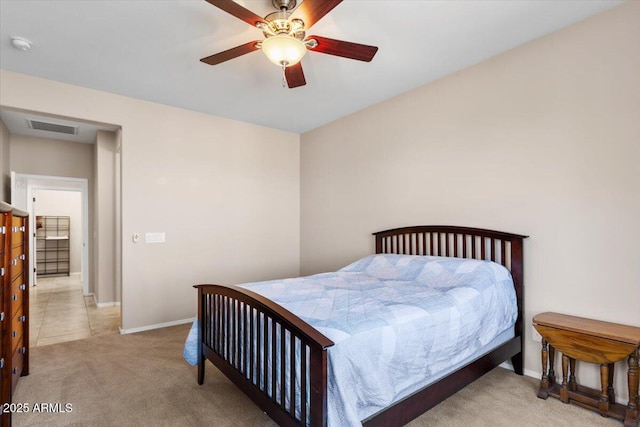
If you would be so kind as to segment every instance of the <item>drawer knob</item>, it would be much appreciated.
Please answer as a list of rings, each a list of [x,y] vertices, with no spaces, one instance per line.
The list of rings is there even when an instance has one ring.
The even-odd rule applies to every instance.
[[[19,353],[24,354],[26,353],[26,349],[27,348],[23,347],[19,349]]]
[[[17,374],[17,367],[14,367],[12,370],[12,374],[15,374],[13,375]]]
[[[0,369],[4,368],[4,358],[1,358],[0,361]]]
[[[12,265],[16,266],[17,264],[17,259],[13,259],[11,262]]]
[[[4,321],[5,314],[3,313],[5,312],[1,312],[0,315],[0,321]]]
[[[12,331],[12,337],[14,337],[14,339],[17,335],[17,331]]]
[[[26,315],[23,315],[19,317],[19,321],[24,322],[26,321]]]
[[[20,286],[19,284],[19,289],[24,291],[25,289],[26,291],[26,286],[25,284],[21,284]]]
[[[18,256],[18,259],[23,260],[27,259],[26,258],[26,255],[24,254],[22,254]]]
[[[16,301],[18,298],[19,297],[15,294],[12,295],[12,300]]]

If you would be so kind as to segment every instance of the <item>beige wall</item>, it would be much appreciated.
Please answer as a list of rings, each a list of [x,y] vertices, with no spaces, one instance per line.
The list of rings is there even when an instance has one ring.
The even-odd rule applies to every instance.
[[[91,179],[93,166],[92,154],[93,148],[92,144],[88,144],[52,139],[10,134],[10,166],[12,171],[23,174],[29,174],[49,176],[56,176]]]
[[[115,186],[116,182],[115,169],[116,133],[98,130],[94,147],[94,174],[93,187],[95,207],[93,211],[94,237],[93,268],[92,272],[94,295],[95,300],[98,305],[119,302],[116,295],[115,228],[116,205],[115,200]]]
[[[122,176],[122,320],[125,331],[188,319],[196,314],[196,294],[192,284],[204,282],[235,283],[261,279],[296,276],[299,272],[299,223],[299,136],[295,134],[37,78],[3,70],[0,74],[0,105],[49,114],[118,125],[122,128],[121,172]],[[135,233],[166,232],[166,244],[133,243],[131,236]]]
[[[10,200],[10,166],[9,168],[10,160],[10,134],[4,123],[0,119],[0,201],[9,202]]]
[[[640,26],[640,2],[631,2],[437,81],[301,136],[301,273],[306,274],[336,269],[373,250],[371,232],[404,225],[447,224],[487,228],[531,235],[525,242],[525,324],[530,325],[533,314],[544,311],[556,311],[640,326],[640,254],[638,244],[640,233]],[[536,374],[540,371],[539,344],[531,340],[531,326],[526,327],[526,370]],[[580,370],[580,378],[593,387],[598,385],[597,371],[588,365]],[[622,400],[627,392],[624,383],[617,384]]]

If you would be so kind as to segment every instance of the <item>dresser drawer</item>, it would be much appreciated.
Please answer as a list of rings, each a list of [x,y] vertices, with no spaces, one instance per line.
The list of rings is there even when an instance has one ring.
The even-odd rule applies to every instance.
[[[10,291],[14,293],[22,292],[26,292],[27,288],[25,283],[24,278],[21,274],[20,276],[15,277],[12,279]]]
[[[14,243],[16,244],[11,244],[10,248],[11,254],[12,259],[25,252],[24,251],[25,246],[21,243]]]
[[[23,270],[25,256],[24,253],[24,248],[20,247],[18,248],[13,248],[11,251],[9,270],[10,270],[10,277],[14,278],[19,275],[22,274]]]
[[[11,246],[21,245],[24,241],[25,227],[25,219],[20,217],[13,217],[11,227]]]
[[[19,347],[13,354],[12,359],[12,366],[8,368],[11,373],[11,379],[12,395],[17,383],[22,373],[24,361],[24,354],[27,348],[23,347]]]
[[[22,310],[24,299],[24,291],[19,290],[16,292],[12,291],[9,296],[10,304],[10,310],[7,311],[7,317],[12,318],[19,311],[17,310]]]
[[[11,327],[10,331],[11,336],[12,348],[14,350],[17,345],[18,341],[20,341],[24,332],[25,328],[26,320],[26,316],[24,312],[24,307],[19,306],[13,316],[11,320]]]

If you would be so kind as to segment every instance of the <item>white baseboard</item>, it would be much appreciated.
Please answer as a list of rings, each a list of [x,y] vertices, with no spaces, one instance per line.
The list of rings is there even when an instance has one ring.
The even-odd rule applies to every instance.
[[[120,334],[127,334],[140,332],[157,329],[184,324],[191,323],[196,319],[192,317],[192,318],[185,319],[169,322],[140,327],[134,328],[122,329],[124,328],[119,328]]]
[[[119,302],[113,302],[97,303],[96,301],[96,306],[99,308],[107,307],[112,306],[119,306],[122,304]],[[94,299],[95,301],[95,298]]]
[[[526,376],[536,378],[540,378],[541,376],[541,372],[536,371],[528,369],[524,368],[526,369],[523,369],[523,374]],[[514,371],[512,364],[506,361],[499,365],[499,367],[510,370]]]
[[[119,306],[122,304],[121,303],[117,301],[115,302],[105,302],[99,303],[96,298],[96,295],[92,293],[89,295],[93,295],[93,298],[95,303],[98,308],[101,308],[111,306]]]

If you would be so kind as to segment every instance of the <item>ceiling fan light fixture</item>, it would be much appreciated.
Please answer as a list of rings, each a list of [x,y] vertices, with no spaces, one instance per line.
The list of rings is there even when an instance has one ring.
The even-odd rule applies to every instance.
[[[286,34],[283,34],[269,37],[262,41],[262,50],[271,62],[279,66],[291,66],[297,64],[303,57],[306,53],[307,49],[304,43],[296,38]]]

